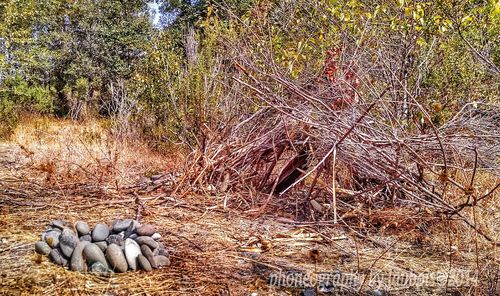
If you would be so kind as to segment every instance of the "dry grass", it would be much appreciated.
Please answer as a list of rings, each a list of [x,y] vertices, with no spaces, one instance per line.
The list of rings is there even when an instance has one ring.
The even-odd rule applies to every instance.
[[[114,187],[132,185],[137,183],[137,177],[153,175],[162,172],[175,170],[179,155],[169,155],[169,157],[153,152],[148,148],[146,143],[139,141],[120,142],[113,138],[107,130],[108,121],[92,121],[77,123],[67,120],[58,120],[42,117],[26,119],[16,128],[11,138],[14,143],[18,144],[29,160],[31,167],[36,169],[45,174],[47,180],[53,183],[70,181],[82,183],[86,182]]]
[[[295,271],[315,274],[337,270],[357,272],[374,278],[388,273],[413,274],[461,270],[470,271],[460,288],[453,287],[453,282],[429,281],[421,287],[392,290],[391,295],[439,295],[445,293],[458,295],[498,293],[499,250],[462,223],[420,211],[413,207],[398,207],[371,209],[363,203],[336,225],[330,221],[298,222],[286,217],[294,217],[287,200],[275,199],[270,202],[266,213],[256,218],[235,209],[238,202],[246,198],[243,193],[227,196],[187,195],[181,198],[170,195],[172,184],[158,185],[144,176],[155,171],[173,171],[178,161],[146,150],[145,145],[118,145],[106,137],[103,126],[97,123],[77,124],[46,119],[23,123],[15,132],[12,143],[0,143],[0,294],[19,295],[249,295],[253,292],[263,295],[299,295],[301,289],[282,288],[276,289],[269,286],[268,279],[273,273]],[[32,246],[51,219],[63,219],[68,221],[85,220],[90,223],[109,222],[117,218],[135,218],[139,210],[142,221],[157,225],[172,256],[172,266],[149,273],[131,272],[106,278],[68,271],[35,254]],[[475,207],[476,223],[487,233],[500,242],[499,197],[496,193]],[[487,188],[497,180],[493,176],[480,174],[479,181]],[[374,289],[367,280],[361,291],[368,292]],[[476,287],[474,274],[479,267],[479,283]],[[463,210],[472,222],[472,208]]]

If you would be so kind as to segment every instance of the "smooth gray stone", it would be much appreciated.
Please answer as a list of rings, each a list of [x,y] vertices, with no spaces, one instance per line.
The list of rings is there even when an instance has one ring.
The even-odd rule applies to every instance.
[[[48,231],[43,233],[42,236],[42,240],[46,242],[51,248],[55,248],[59,246],[59,238],[62,232],[54,230],[50,230]]]
[[[91,243],[87,245],[86,245],[83,251],[83,255],[85,256],[87,264],[91,265],[96,262],[102,263],[107,269],[108,267],[103,251],[95,244]]]
[[[50,226],[53,227],[63,230],[64,227],[65,229],[66,222],[61,220],[53,220],[52,222],[51,220]]]
[[[108,244],[115,244],[119,246],[123,246],[124,242],[124,236],[119,234],[112,234],[111,236],[110,234],[106,240]]]
[[[112,229],[114,233],[118,233],[124,231],[126,231],[132,224],[132,229],[134,232],[136,228],[139,224],[139,222],[135,220],[131,219],[125,219],[123,220],[118,220],[113,223],[113,225]]]
[[[140,254],[137,258],[138,266],[143,270],[148,272],[152,271],[152,267],[149,261],[145,256],[141,255]]]
[[[156,256],[155,255],[154,259],[158,266],[159,267],[164,266],[168,266],[170,265],[170,261],[168,257],[160,255]]]
[[[153,226],[149,224],[145,224],[140,227],[137,228],[136,232],[138,235],[139,236],[152,236],[156,231],[157,230]]]
[[[106,241],[101,241],[99,242],[95,242],[94,244],[98,246],[101,250],[101,251],[105,252],[105,250],[106,250],[108,246]]]
[[[89,266],[91,267],[89,268],[90,272],[95,273],[101,275],[108,276],[112,274],[112,271],[105,265],[100,262],[95,262]]]
[[[158,267],[158,265],[155,259],[155,257],[153,253],[150,248],[146,245],[142,245],[141,248],[142,255],[148,259],[152,268],[157,269]]]
[[[68,261],[64,256],[60,250],[56,248],[53,248],[49,254],[49,259],[53,262],[57,264],[62,266],[66,266],[68,265]]]
[[[71,257],[70,264],[70,269],[73,271],[84,272],[86,269],[86,264],[85,260],[83,256],[83,251],[86,246],[90,244],[90,242],[86,241],[80,241],[75,248]]]
[[[111,228],[113,233],[117,233],[121,232],[125,230],[129,227],[130,223],[132,223],[132,219],[120,219],[113,221],[112,226]]]
[[[139,244],[138,246],[137,242],[131,239],[126,239],[125,242],[125,254],[129,268],[133,270],[137,270],[137,256],[141,254],[141,250]]]
[[[111,268],[116,272],[121,273],[126,272],[128,269],[128,265],[127,260],[120,246],[119,246],[115,244],[111,244],[107,247],[106,252],[106,257],[109,263]]]
[[[92,239],[91,235],[87,234],[88,235],[84,235],[80,237],[80,241],[86,241],[91,242],[92,240]]]
[[[68,258],[70,258],[76,245],[78,244],[79,240],[76,236],[72,231],[68,229],[64,229],[59,238],[59,247],[64,255]]]
[[[151,249],[155,249],[159,246],[158,242],[155,241],[152,237],[146,236],[140,236],[134,240],[141,245],[146,245],[150,247]]]
[[[158,247],[159,248],[154,249],[153,252],[153,253],[155,256],[160,255],[164,256],[169,257],[169,253],[166,249],[164,245],[160,243]]]
[[[161,237],[161,234],[157,233],[155,233],[151,236],[154,240],[158,240],[161,239],[162,235]]]
[[[127,237],[131,239],[135,239],[139,236],[135,233],[132,234]]]
[[[35,243],[35,251],[39,254],[45,255],[49,255],[52,249],[46,242],[42,241],[37,241],[39,242]]]
[[[84,236],[90,234],[90,228],[88,224],[86,222],[82,221],[77,221],[75,225],[75,229],[76,229],[79,236]]]
[[[94,242],[103,241],[108,237],[109,233],[109,229],[107,225],[100,223],[99,222],[94,228],[92,232],[92,241]]]

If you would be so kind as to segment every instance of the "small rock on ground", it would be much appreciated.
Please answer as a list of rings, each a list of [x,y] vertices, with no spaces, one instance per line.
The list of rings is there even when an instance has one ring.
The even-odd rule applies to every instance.
[[[35,243],[35,251],[39,254],[45,255],[49,255],[52,249],[46,242],[42,241],[37,241],[39,242]]]
[[[155,241],[152,237],[146,236],[140,236],[135,239],[137,243],[138,243],[141,245],[146,245],[150,247],[151,249],[155,249],[159,246],[158,242]]]
[[[156,256],[155,255],[154,259],[158,267],[164,266],[168,266],[170,265],[170,261],[168,257],[160,255]]]
[[[84,248],[91,242],[86,241],[82,241],[77,244],[77,245],[74,250],[70,260],[70,270],[74,271],[83,272],[85,271],[86,267],[86,265],[85,260],[83,256],[83,252]]]
[[[127,261],[128,265],[132,270],[136,270],[137,268],[137,257],[141,254],[141,250],[139,244],[138,246],[137,242],[131,239],[126,239],[125,242],[125,254]]]
[[[151,236],[156,232],[155,227],[149,224],[146,224],[142,226],[138,228],[137,227],[136,233],[137,231],[138,236]]]
[[[48,231],[43,233],[42,236],[42,240],[46,242],[51,248],[55,248],[59,246],[59,237],[61,234],[61,232],[60,231],[50,230]]]
[[[101,263],[107,268],[108,268],[107,262],[105,258],[104,254],[98,246],[92,243],[86,245],[83,252],[84,255],[88,264],[90,265],[96,262],[100,262]]]
[[[140,254],[137,258],[137,260],[139,267],[143,270],[148,272],[152,271],[152,267],[149,261],[145,256],[141,255]]]
[[[92,241],[94,242],[103,241],[108,237],[109,233],[109,229],[107,225],[105,224],[100,223],[95,226],[93,231],[92,232]]]
[[[120,246],[119,246],[115,244],[111,244],[107,247],[106,252],[106,257],[109,263],[110,267],[111,268],[116,272],[122,273],[127,271],[128,267],[128,264],[125,256]]]
[[[67,266],[68,264],[68,260],[67,260],[59,249],[55,248],[54,250],[53,248],[49,254],[49,259],[53,262],[59,265],[63,266]]]
[[[77,221],[75,225],[75,229],[76,229],[79,236],[81,236],[88,235],[90,232],[90,228],[88,224],[86,222],[82,221]]]
[[[142,245],[141,248],[142,256],[143,254],[145,258],[147,258],[152,268],[157,269],[158,267],[158,265],[155,259],[155,257],[153,253],[150,248],[146,245]]]
[[[76,236],[72,231],[68,229],[64,229],[60,236],[59,237],[59,246],[62,252],[67,258],[71,257],[73,251],[77,244],[78,244],[79,240]]]

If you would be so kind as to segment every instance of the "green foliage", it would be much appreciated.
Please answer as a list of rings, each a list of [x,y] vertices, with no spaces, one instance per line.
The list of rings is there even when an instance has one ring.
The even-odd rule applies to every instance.
[[[16,107],[14,102],[3,97],[0,97],[0,119],[1,117],[0,126],[0,139],[6,138],[10,134],[17,124],[19,118],[17,112],[15,111]]]
[[[22,110],[32,112],[44,114],[49,114],[53,112],[54,108],[54,101],[56,96],[55,89],[48,86],[30,85],[19,76],[15,76],[15,77],[7,79],[3,82],[3,86],[1,90],[1,96],[3,99],[11,101]]]
[[[227,20],[234,16],[238,16],[242,15],[253,7],[253,6],[260,1],[254,0],[199,0],[195,1],[187,0],[167,0],[163,1],[160,1],[160,9],[163,13],[176,15],[176,17],[171,28],[182,28],[194,25],[198,25],[215,13],[223,20]]]
[[[220,68],[220,57],[224,54],[216,49],[220,48],[219,39],[222,34],[227,35],[225,25],[215,18],[206,21],[211,25],[203,24],[203,28],[193,37],[199,45],[199,49],[196,60],[190,64],[184,57],[184,50],[178,45],[184,37],[175,27],[158,34],[155,41],[156,47],[152,47],[148,53],[148,59],[136,74],[130,87],[135,96],[141,98],[141,111],[138,115],[138,121],[142,122],[143,133],[147,136],[154,138],[160,147],[164,141],[185,141],[195,146],[198,137],[202,134],[203,125],[210,124],[210,120],[215,120],[220,112],[217,108],[218,99],[224,94],[224,87],[220,81],[225,73]]]
[[[435,125],[441,124],[465,104],[474,101],[497,102],[499,93],[497,81],[500,69],[500,4],[496,1],[448,1],[326,0],[316,1],[302,0],[284,1],[262,0],[200,0],[194,5],[188,0],[157,1],[161,10],[178,16],[171,25],[161,30],[153,30],[146,13],[146,1],[139,0],[111,1],[9,0],[0,2],[0,110],[6,126],[13,126],[20,112],[67,113],[69,108],[90,102],[95,106],[110,101],[109,84],[118,81],[125,81],[128,97],[139,102],[134,119],[145,135],[154,139],[156,143],[183,141],[191,145],[201,145],[207,129],[214,130],[218,125],[227,124],[233,114],[240,114],[252,109],[243,102],[222,110],[225,98],[240,98],[242,90],[237,90],[231,77],[240,74],[234,65],[244,57],[257,66],[280,74],[305,85],[314,84],[322,73],[329,50],[337,48],[344,54],[338,60],[339,65],[363,68],[364,85],[358,90],[361,95],[371,95],[369,87],[379,89],[390,86],[393,101],[415,100],[429,112]],[[412,129],[422,122],[423,113],[411,103],[408,112],[400,121]],[[403,106],[394,106],[399,111]],[[413,126],[407,122],[418,122]]]
[[[58,111],[64,113],[68,108],[65,94],[74,90],[79,100],[87,100],[97,93],[105,96],[108,84],[121,79],[129,79],[133,73],[137,62],[142,59],[150,36],[151,25],[144,11],[146,4],[143,0],[109,1],[76,1],[71,2],[56,0],[43,1],[29,0],[9,0],[2,4],[0,27],[0,36],[6,45],[0,57],[0,73],[20,76],[31,85],[49,85],[57,90],[59,100],[56,105],[61,107]],[[87,91],[82,91],[81,81],[86,81]]]
[[[54,108],[54,103],[56,96],[56,90],[48,86],[32,86],[18,76],[17,76],[4,80],[1,88],[0,89],[0,118],[2,118],[0,125],[0,137],[4,137],[8,135],[16,125],[19,119],[20,112],[43,114],[49,114],[53,112]]]

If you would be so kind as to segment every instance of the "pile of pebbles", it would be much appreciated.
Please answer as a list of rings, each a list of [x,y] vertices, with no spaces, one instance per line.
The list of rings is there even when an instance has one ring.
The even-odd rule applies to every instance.
[[[127,271],[140,269],[147,271],[170,265],[169,254],[164,245],[158,241],[162,237],[151,224],[141,225],[138,221],[130,219],[114,220],[111,227],[105,224],[99,223],[92,230],[85,221],[76,221],[74,228],[64,221],[55,220],[50,223],[47,229],[41,236],[41,240],[35,244],[35,251],[40,254],[47,255],[51,261],[59,265],[67,267],[73,271],[84,272],[88,271],[104,275],[108,275],[113,272],[122,273]]]

